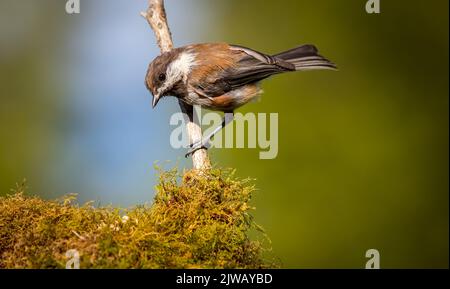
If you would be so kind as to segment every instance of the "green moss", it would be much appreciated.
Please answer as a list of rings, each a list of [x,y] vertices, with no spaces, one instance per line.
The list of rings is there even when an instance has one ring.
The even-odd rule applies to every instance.
[[[261,229],[254,222],[250,213],[251,208],[249,204],[254,187],[248,180],[237,180],[231,172],[214,169],[200,177],[190,170],[182,176],[175,170],[160,173],[160,178],[153,206],[139,206],[125,211],[109,207],[96,208],[90,203],[80,206],[75,205],[75,196],[70,195],[59,201],[45,201],[36,197],[26,197],[21,187],[11,196],[0,198],[0,268],[64,268],[68,259],[65,254],[68,250],[75,249],[80,253],[80,268],[262,268],[275,266],[262,257],[264,249],[261,241],[251,241],[248,236],[249,231]],[[260,236],[263,241],[266,235],[261,231]]]

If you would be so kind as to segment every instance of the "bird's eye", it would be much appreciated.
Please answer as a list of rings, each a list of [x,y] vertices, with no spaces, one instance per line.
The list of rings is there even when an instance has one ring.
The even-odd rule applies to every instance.
[[[164,81],[166,79],[166,75],[163,73],[161,73],[161,75],[160,73],[158,77],[159,81]]]

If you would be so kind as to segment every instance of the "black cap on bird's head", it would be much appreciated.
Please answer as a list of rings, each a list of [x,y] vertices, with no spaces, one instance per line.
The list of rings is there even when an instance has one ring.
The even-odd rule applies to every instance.
[[[168,78],[168,69],[170,65],[177,56],[178,54],[177,48],[173,50],[162,54],[155,58],[149,65],[145,80],[145,84],[152,94],[153,96],[152,106],[155,107],[162,96],[165,96],[167,92],[171,90],[171,84]]]

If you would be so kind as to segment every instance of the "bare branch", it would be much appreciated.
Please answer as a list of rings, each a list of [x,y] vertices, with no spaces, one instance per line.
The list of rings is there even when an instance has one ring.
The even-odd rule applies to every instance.
[[[147,20],[155,34],[158,45],[162,53],[169,51],[174,48],[170,30],[168,24],[164,4],[164,0],[149,0],[149,6],[146,12],[142,12],[141,15]],[[202,138],[201,127],[194,122],[193,119],[194,114],[193,107],[179,100],[179,103],[181,111],[189,116],[189,120],[187,123],[186,128],[189,136],[190,144]],[[206,149],[199,149],[192,154],[193,168],[200,170],[209,169],[211,166]]]

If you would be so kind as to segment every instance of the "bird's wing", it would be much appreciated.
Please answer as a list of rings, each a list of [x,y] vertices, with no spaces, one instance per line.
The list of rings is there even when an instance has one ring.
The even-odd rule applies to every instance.
[[[231,85],[224,80],[223,76],[224,72],[229,69],[242,57],[238,51],[231,53],[230,52],[228,44],[224,43],[208,43],[204,44],[196,44],[192,46],[192,51],[197,54],[195,68],[191,70],[189,78],[188,86],[198,94],[208,98],[222,95],[232,90]],[[197,52],[201,50],[201,54]]]
[[[245,47],[234,45],[230,45],[230,49],[234,50],[241,51],[245,54],[236,64],[225,73],[224,77],[227,83],[229,83],[233,89],[244,85],[257,82],[275,74],[288,71],[294,71],[295,67],[290,63],[283,60]]]
[[[205,97],[216,97],[247,84],[254,83],[273,75],[282,72],[296,70],[293,65],[279,58],[273,57],[242,46],[230,45],[223,43],[218,43],[214,44],[197,44],[196,51],[203,51],[197,57],[197,67],[192,72],[191,79],[195,79],[195,82],[191,81],[188,85],[198,94]]]

